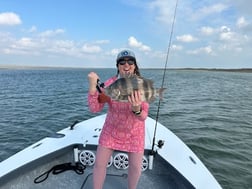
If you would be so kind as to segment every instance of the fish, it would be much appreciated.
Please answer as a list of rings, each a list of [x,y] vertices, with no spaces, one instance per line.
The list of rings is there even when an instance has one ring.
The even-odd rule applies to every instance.
[[[111,98],[113,100],[121,102],[128,102],[128,96],[132,94],[134,91],[139,90],[141,95],[141,100],[144,101],[148,102],[152,102],[157,98],[158,98],[162,99],[162,95],[163,91],[167,88],[155,88],[153,85],[153,80],[147,79],[141,76],[133,75],[125,75],[116,80],[115,82],[108,86],[104,89],[105,94]]]

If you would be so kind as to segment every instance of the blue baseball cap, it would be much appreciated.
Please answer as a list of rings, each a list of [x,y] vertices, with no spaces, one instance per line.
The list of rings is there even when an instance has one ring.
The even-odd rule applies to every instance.
[[[132,59],[136,60],[134,52],[133,52],[130,50],[124,50],[120,52],[119,52],[117,56],[117,61],[116,59],[117,63],[119,59],[126,58],[134,58]]]

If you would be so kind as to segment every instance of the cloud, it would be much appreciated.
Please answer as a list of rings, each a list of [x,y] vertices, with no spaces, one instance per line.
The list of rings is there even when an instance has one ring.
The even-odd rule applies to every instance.
[[[200,32],[204,35],[209,36],[214,34],[215,32],[216,34],[216,30],[214,28],[205,26],[203,27],[201,27]]]
[[[216,3],[218,4],[214,4],[210,6],[206,6],[200,9],[199,11],[202,16],[206,15],[205,16],[212,14],[220,13],[227,9],[228,7],[227,5],[220,3]]]
[[[183,46],[179,45],[172,45],[171,49],[178,51],[179,51],[183,50]]]
[[[120,51],[119,49],[112,49],[110,53],[110,54],[114,56],[118,54]]]
[[[221,13],[229,8],[229,6],[225,4],[221,3],[216,3],[218,4],[214,4],[207,6],[202,7],[195,11],[196,13],[193,14],[192,17],[197,20],[201,20],[208,16],[213,15],[217,15],[215,14]]]
[[[251,42],[252,38],[248,35],[240,33],[233,31],[229,28],[225,26],[222,26],[219,35],[220,44],[219,42],[219,50],[223,52],[223,51],[230,52],[242,52],[245,50],[251,49]]]
[[[167,0],[153,0],[155,1],[150,1],[152,2],[148,4],[148,8],[155,14],[155,19],[160,22],[165,23],[163,24],[171,23],[173,19],[174,10],[176,1],[171,1],[168,3],[167,4]]]
[[[62,29],[57,29],[55,30],[48,30],[43,32],[38,35],[41,37],[45,37],[45,38],[49,37],[58,36],[56,35],[64,33],[66,32]]]
[[[189,34],[185,34],[185,35],[178,36],[175,38],[179,41],[188,43],[198,41],[198,39]]]
[[[107,44],[111,42],[108,40],[98,40],[94,42],[96,43],[94,44]]]
[[[28,31],[30,33],[36,32],[37,30],[36,26],[32,26]]]
[[[10,12],[6,12],[4,13],[0,13],[0,25],[10,25],[8,26],[18,25],[22,23],[22,22],[20,18],[17,14]]]
[[[252,16],[251,15],[251,13],[252,1],[248,0],[226,0],[228,1],[230,5],[234,6],[237,11],[243,15],[244,15],[244,14]]]
[[[128,38],[128,43],[130,47],[138,48],[140,51],[146,51],[144,52],[149,51],[152,49],[148,46],[146,44],[145,46],[142,42],[136,41],[138,40],[134,37],[132,36]]]
[[[252,21],[248,20],[243,16],[242,16],[238,18],[236,22],[236,27],[242,32],[247,34],[251,36],[252,34]]]
[[[236,26],[239,28],[243,28],[249,25],[249,24],[243,16],[239,18],[238,19],[236,23]]]
[[[32,39],[30,38],[22,37],[24,38],[21,38],[18,42],[17,40],[17,44],[16,42],[17,46],[30,48],[31,47],[35,47],[36,46]]]
[[[230,28],[226,26],[222,26],[220,30],[220,36],[219,34],[220,40],[229,41],[234,39],[234,37],[235,33],[230,31],[232,30]]]
[[[19,55],[44,56],[49,57],[47,56],[56,57],[69,56],[77,58],[85,57],[85,55],[98,53],[102,51],[101,45],[109,43],[109,40],[98,40],[93,42],[85,43],[77,42],[70,40],[56,39],[57,35],[65,32],[61,29],[57,29],[55,30],[47,30],[43,32],[39,33],[34,37],[21,37],[19,40],[8,33],[0,33],[0,52],[4,54],[13,55]],[[36,34],[37,28],[34,26],[28,30],[28,33],[32,33]]]
[[[81,48],[81,52],[87,53],[89,54],[93,54],[102,52],[102,48],[101,45],[107,44],[111,42],[108,40],[98,40],[93,42],[87,43],[85,43]]]
[[[42,52],[49,52],[55,55],[57,54],[61,54],[71,56],[75,56],[77,57],[80,53],[78,51],[74,42],[70,40],[47,40],[41,39],[41,44],[40,49],[41,47]]]
[[[102,51],[101,47],[97,45],[85,44],[82,46],[82,52],[87,53],[98,53]]]
[[[249,26],[249,23],[243,17],[239,17],[236,22],[232,22],[234,23],[229,25],[231,27],[224,25],[214,28],[210,27],[202,27],[200,31],[201,31],[201,33],[207,36],[204,42],[206,42],[214,51],[212,49],[212,52],[206,48],[200,48],[196,50],[188,52],[191,54],[194,54],[203,53],[204,51],[211,54],[212,55],[218,55],[224,57],[223,54],[227,56],[236,54],[237,55],[244,55],[248,49],[251,49],[251,44],[252,38],[247,34],[243,32],[246,27],[246,30]]]
[[[12,38],[10,33],[8,32],[1,32],[0,30],[0,48],[2,46],[6,46],[6,42],[7,43],[12,40],[10,39]]]
[[[214,54],[213,50],[211,46],[205,46],[207,47],[203,47],[193,50],[186,52],[189,54],[197,55],[200,54],[205,54],[214,55]]]
[[[21,55],[35,55],[39,54],[37,50],[35,50],[39,47],[39,43],[30,38],[24,37],[18,40],[15,40],[10,38],[8,42],[9,45],[6,47],[2,49],[2,50],[4,54]]]

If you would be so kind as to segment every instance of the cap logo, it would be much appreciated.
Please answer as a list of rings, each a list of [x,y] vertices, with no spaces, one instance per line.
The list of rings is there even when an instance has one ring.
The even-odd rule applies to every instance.
[[[125,56],[129,55],[129,52],[127,51],[125,51],[121,53],[123,54],[121,55]]]

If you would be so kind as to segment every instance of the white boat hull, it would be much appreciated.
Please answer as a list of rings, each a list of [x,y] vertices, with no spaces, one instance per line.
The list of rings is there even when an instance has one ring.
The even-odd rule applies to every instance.
[[[106,115],[105,114],[84,121],[77,124],[71,130],[69,127],[60,131],[54,136],[45,138],[28,147],[0,163],[0,188],[18,188],[22,189],[51,188],[87,188],[92,189],[92,171],[95,160],[95,152],[100,134]],[[148,117],[146,121],[145,154],[143,158],[143,171],[138,188],[155,188],[159,189],[176,188],[184,188],[189,189],[193,188],[202,189],[221,189],[220,185],[200,160],[180,139],[164,126],[157,122],[156,141],[165,141],[162,149],[154,148],[159,150],[152,162],[149,155],[151,151],[154,131],[156,122],[152,118]],[[115,151],[111,160],[111,166],[107,168],[107,175],[104,188],[112,189],[115,188],[119,189],[127,188],[127,154],[123,152]],[[41,175],[56,165],[67,163],[71,163],[73,166],[80,163],[87,164],[83,174],[79,175],[74,171],[69,170],[56,175],[49,173],[48,178],[42,183],[34,183],[34,180],[42,180]]]

